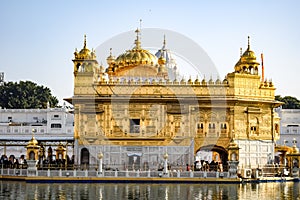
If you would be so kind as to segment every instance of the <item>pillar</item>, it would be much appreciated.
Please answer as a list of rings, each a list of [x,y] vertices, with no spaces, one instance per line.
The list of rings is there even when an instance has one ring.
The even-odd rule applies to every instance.
[[[168,172],[168,167],[167,160],[168,156],[167,152],[166,152],[163,157],[164,157],[164,168],[163,172],[164,176],[168,176],[169,175]]]
[[[101,151],[98,155],[99,161],[99,165],[98,170],[99,168],[98,175],[102,175],[103,169],[102,168],[103,162],[102,158],[103,160],[103,154]]]
[[[238,146],[233,139],[232,139],[228,147],[228,167],[229,177],[232,178],[237,178],[237,170],[239,162],[239,148]]]
[[[38,141],[32,135],[32,138],[28,143],[26,147],[27,150],[26,155],[27,153],[26,159],[27,157],[27,164],[28,166],[27,171],[27,175],[30,176],[36,176],[37,174],[37,164],[39,156],[39,152],[40,146],[38,145]]]

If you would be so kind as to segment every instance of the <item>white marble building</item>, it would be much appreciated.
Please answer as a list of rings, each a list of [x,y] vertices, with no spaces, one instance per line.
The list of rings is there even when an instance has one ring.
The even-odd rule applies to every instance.
[[[0,109],[0,155],[14,155],[18,157],[22,155],[26,155],[26,147],[27,143],[32,137],[34,135],[38,142],[42,142],[46,149],[47,150],[51,146],[55,151],[55,148],[60,142],[65,145],[68,144],[68,155],[73,155],[73,150],[72,146],[74,139],[74,130],[73,132],[74,120],[73,114],[70,109],[64,108],[49,108],[45,109]]]
[[[292,147],[294,143],[293,144],[293,140],[298,141],[296,144],[299,149],[300,147],[300,109],[287,109],[277,108],[276,111],[281,119],[280,125],[281,135],[280,133],[280,138],[277,142],[278,145],[284,145]]]

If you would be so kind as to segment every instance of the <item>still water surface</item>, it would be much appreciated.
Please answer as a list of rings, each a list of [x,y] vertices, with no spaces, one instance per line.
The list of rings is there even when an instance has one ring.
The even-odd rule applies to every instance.
[[[181,200],[188,200],[193,199],[197,200],[204,199],[215,199],[219,200],[236,199],[259,199],[263,200],[286,199],[300,199],[300,184],[298,183],[287,182],[283,183],[237,184],[102,184],[98,183],[92,184],[31,184],[23,182],[5,181],[0,181],[0,200],[13,199],[11,200],[26,199],[30,200],[32,199],[41,200],[45,199],[49,200],[56,199],[62,200],[67,199],[94,200],[113,200],[128,199],[137,200],[141,199],[166,200],[172,200],[176,199]]]

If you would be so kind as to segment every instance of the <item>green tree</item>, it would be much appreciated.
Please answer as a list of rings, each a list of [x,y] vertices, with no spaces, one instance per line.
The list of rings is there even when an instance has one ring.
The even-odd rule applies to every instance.
[[[278,95],[274,97],[276,98],[275,99],[284,103],[282,106],[283,109],[300,109],[300,100],[297,99],[297,98],[290,96],[280,97],[282,96]]]
[[[48,101],[51,107],[55,107],[58,103],[58,99],[54,96],[52,96],[50,89],[46,87],[37,85],[36,83],[29,81],[21,81],[19,82],[4,82],[4,84],[0,86],[0,105],[2,108],[13,109],[24,109],[43,108],[47,108]]]

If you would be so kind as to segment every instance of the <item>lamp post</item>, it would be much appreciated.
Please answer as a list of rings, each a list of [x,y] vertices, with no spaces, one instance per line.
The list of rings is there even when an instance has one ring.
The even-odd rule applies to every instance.
[[[101,175],[103,170],[102,169],[102,164],[103,154],[101,151],[98,155],[99,161],[99,172]]]
[[[296,147],[297,141],[294,137],[292,143],[293,143],[293,147]]]
[[[164,166],[164,174],[167,175],[168,173],[168,167],[167,162],[168,156],[167,152],[163,155],[164,161],[165,159]]]

